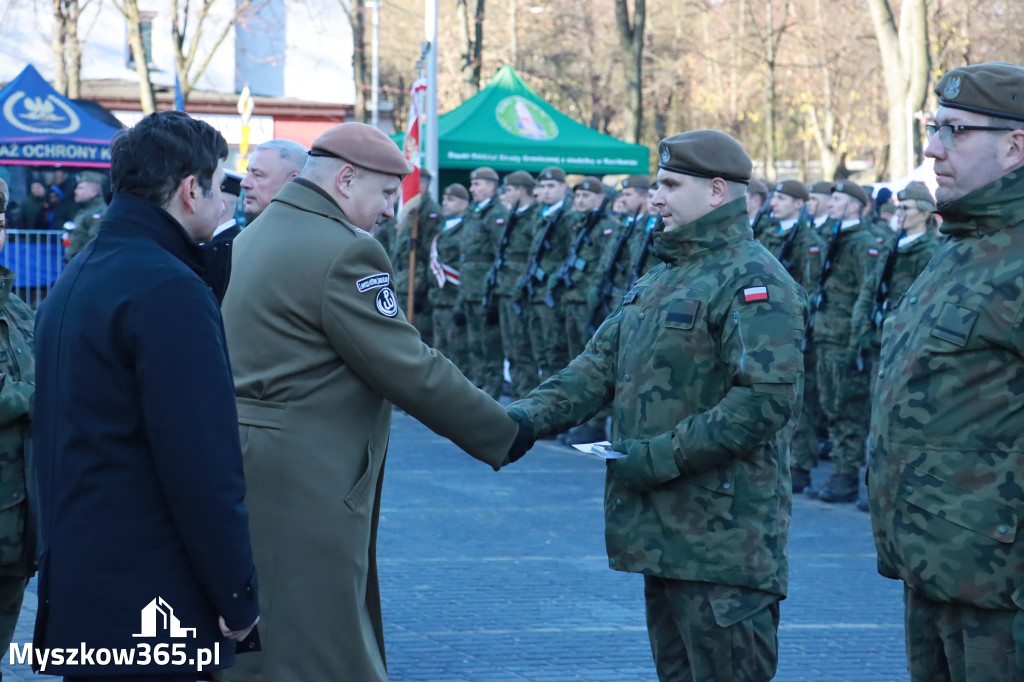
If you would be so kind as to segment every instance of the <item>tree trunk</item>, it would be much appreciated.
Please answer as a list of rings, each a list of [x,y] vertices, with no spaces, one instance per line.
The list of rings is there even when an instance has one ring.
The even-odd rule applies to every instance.
[[[58,93],[67,96],[68,92],[66,57],[66,46],[68,30],[67,18],[63,10],[64,0],[53,0],[53,15],[54,25],[51,40],[51,47],[54,58],[55,68],[53,87]]]
[[[927,42],[926,0],[903,0],[898,28],[888,0],[867,0],[881,56],[888,100],[889,160],[889,179],[895,179],[908,174],[916,163],[915,150],[919,149],[919,141],[915,142],[914,116],[924,105],[930,65]]]
[[[645,0],[634,0],[634,9],[632,25],[628,13],[627,0],[615,0],[616,20],[625,78],[625,99],[623,111],[625,141],[638,144],[642,138],[643,120],[642,78],[643,72],[643,54],[646,12]]]
[[[155,113],[156,109],[155,95],[150,77],[149,68],[142,39],[140,18],[137,0],[124,0],[123,5],[117,5],[126,18],[128,33],[128,39],[139,81],[140,97],[141,108],[145,114]]]

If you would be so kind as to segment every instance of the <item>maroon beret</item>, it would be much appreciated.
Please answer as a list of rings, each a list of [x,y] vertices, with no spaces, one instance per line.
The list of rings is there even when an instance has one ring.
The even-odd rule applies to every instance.
[[[414,168],[391,139],[376,127],[358,122],[347,122],[331,127],[313,141],[309,156],[326,156],[338,158],[365,169],[390,175],[405,176],[412,172]]]

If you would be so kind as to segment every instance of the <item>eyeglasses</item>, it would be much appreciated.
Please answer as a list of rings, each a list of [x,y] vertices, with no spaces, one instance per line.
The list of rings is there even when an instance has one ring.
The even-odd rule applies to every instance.
[[[999,127],[945,124],[941,125],[929,124],[925,126],[928,140],[931,141],[937,132],[941,143],[948,149],[954,149],[957,139],[967,132],[981,131],[994,132],[1000,131],[1011,132],[1015,129],[1004,127]]]

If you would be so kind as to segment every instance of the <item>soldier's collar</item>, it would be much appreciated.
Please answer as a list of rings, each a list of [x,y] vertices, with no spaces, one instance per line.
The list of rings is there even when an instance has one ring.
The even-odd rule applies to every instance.
[[[1017,169],[976,190],[958,199],[939,206],[936,211],[944,220],[939,232],[960,237],[971,233],[986,234],[1024,223],[1024,169]]]

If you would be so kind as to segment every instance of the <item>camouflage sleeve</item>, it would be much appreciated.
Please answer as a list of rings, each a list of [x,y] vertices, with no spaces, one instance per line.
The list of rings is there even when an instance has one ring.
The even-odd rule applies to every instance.
[[[681,473],[695,474],[718,466],[743,453],[749,453],[772,438],[794,413],[803,381],[803,358],[801,347],[807,313],[805,296],[796,288],[768,277],[739,288],[727,309],[722,329],[721,352],[729,367],[731,385],[720,401],[709,410],[690,416],[679,423],[674,430],[651,439],[650,448],[655,455],[671,450]],[[767,299],[750,302],[751,290],[761,287],[767,290]]]
[[[880,275],[879,271],[883,264],[879,263],[879,267],[863,282],[852,311],[851,324],[851,330],[848,348],[854,351],[867,348],[873,335],[871,324],[871,316],[873,308],[875,292],[877,288]]]
[[[548,379],[522,399],[509,406],[508,411],[513,418],[525,417],[531,423],[535,438],[540,439],[552,434],[559,433],[592,417],[614,397],[617,371],[618,337],[618,315],[613,315],[604,322],[587,345],[583,353],[576,357],[566,368]]]
[[[8,380],[4,381],[3,386],[0,390],[0,429],[22,418],[31,415],[32,403],[34,399],[35,387],[32,383]]]

